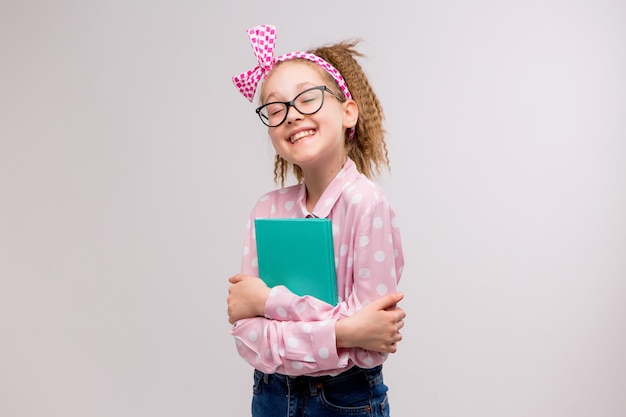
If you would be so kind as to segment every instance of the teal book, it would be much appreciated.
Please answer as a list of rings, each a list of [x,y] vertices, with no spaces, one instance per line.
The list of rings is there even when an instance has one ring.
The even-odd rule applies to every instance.
[[[259,276],[270,288],[279,285],[284,285],[292,292],[300,296],[309,295],[333,305],[337,304],[337,288],[331,220],[318,218],[291,218],[289,219],[255,219],[255,225]]]

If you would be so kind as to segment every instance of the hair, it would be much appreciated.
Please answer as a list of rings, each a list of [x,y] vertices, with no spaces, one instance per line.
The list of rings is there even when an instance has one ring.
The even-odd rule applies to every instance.
[[[371,179],[380,173],[382,167],[390,169],[390,165],[383,126],[384,113],[381,105],[368,79],[356,58],[365,56],[355,49],[360,40],[353,40],[320,47],[309,51],[328,62],[341,73],[359,110],[358,120],[356,124],[354,133],[351,137],[349,128],[344,140],[348,156],[354,161],[359,172]],[[290,167],[299,184],[303,179],[303,172],[299,166],[291,164],[277,154],[275,158],[274,169],[274,180],[284,186]],[[322,68],[310,61],[297,58],[297,60],[315,67],[322,74],[335,86],[338,94],[345,99],[343,94],[332,77]]]

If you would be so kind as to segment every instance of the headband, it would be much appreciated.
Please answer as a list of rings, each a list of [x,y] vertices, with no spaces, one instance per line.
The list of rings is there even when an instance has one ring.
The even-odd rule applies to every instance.
[[[253,50],[258,62],[256,67],[232,78],[234,84],[243,95],[247,99],[252,102],[259,82],[266,76],[277,63],[297,58],[306,59],[315,63],[324,69],[336,82],[346,98],[348,100],[352,98],[345,81],[337,69],[321,58],[311,53],[303,52],[293,52],[276,57],[274,57],[274,51],[276,40],[276,30],[275,26],[269,25],[260,25],[247,30]]]

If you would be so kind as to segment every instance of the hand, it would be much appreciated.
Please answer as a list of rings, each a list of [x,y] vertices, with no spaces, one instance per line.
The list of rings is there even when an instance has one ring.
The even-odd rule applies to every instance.
[[[241,319],[259,316],[263,316],[266,301],[270,291],[264,281],[259,278],[250,275],[238,274],[228,279],[231,284],[228,291],[229,293],[227,300],[228,308],[228,321],[232,324]]]
[[[401,330],[404,325],[405,311],[395,305],[404,298],[402,293],[394,293],[385,296],[367,305],[351,316],[337,321],[336,326],[337,347],[344,348],[360,347],[369,350],[380,352],[395,353],[397,349],[397,343],[402,340]]]

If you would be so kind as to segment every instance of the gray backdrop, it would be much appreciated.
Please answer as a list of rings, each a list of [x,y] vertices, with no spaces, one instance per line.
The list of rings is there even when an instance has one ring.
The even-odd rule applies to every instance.
[[[279,54],[352,37],[363,37],[364,66],[385,107],[392,172],[379,179],[401,219],[407,264],[401,284],[408,316],[399,352],[385,366],[394,416],[620,417],[626,415],[626,134],[626,4],[621,1],[436,1],[365,3],[361,1],[272,2],[150,1],[30,1],[2,0],[0,8],[0,417],[64,416],[99,417],[248,416],[252,369],[236,355],[225,313],[228,277],[238,271],[247,214],[259,194],[272,189],[272,147],[250,104],[231,86],[230,77],[255,65],[244,29],[265,22],[279,26]]]

